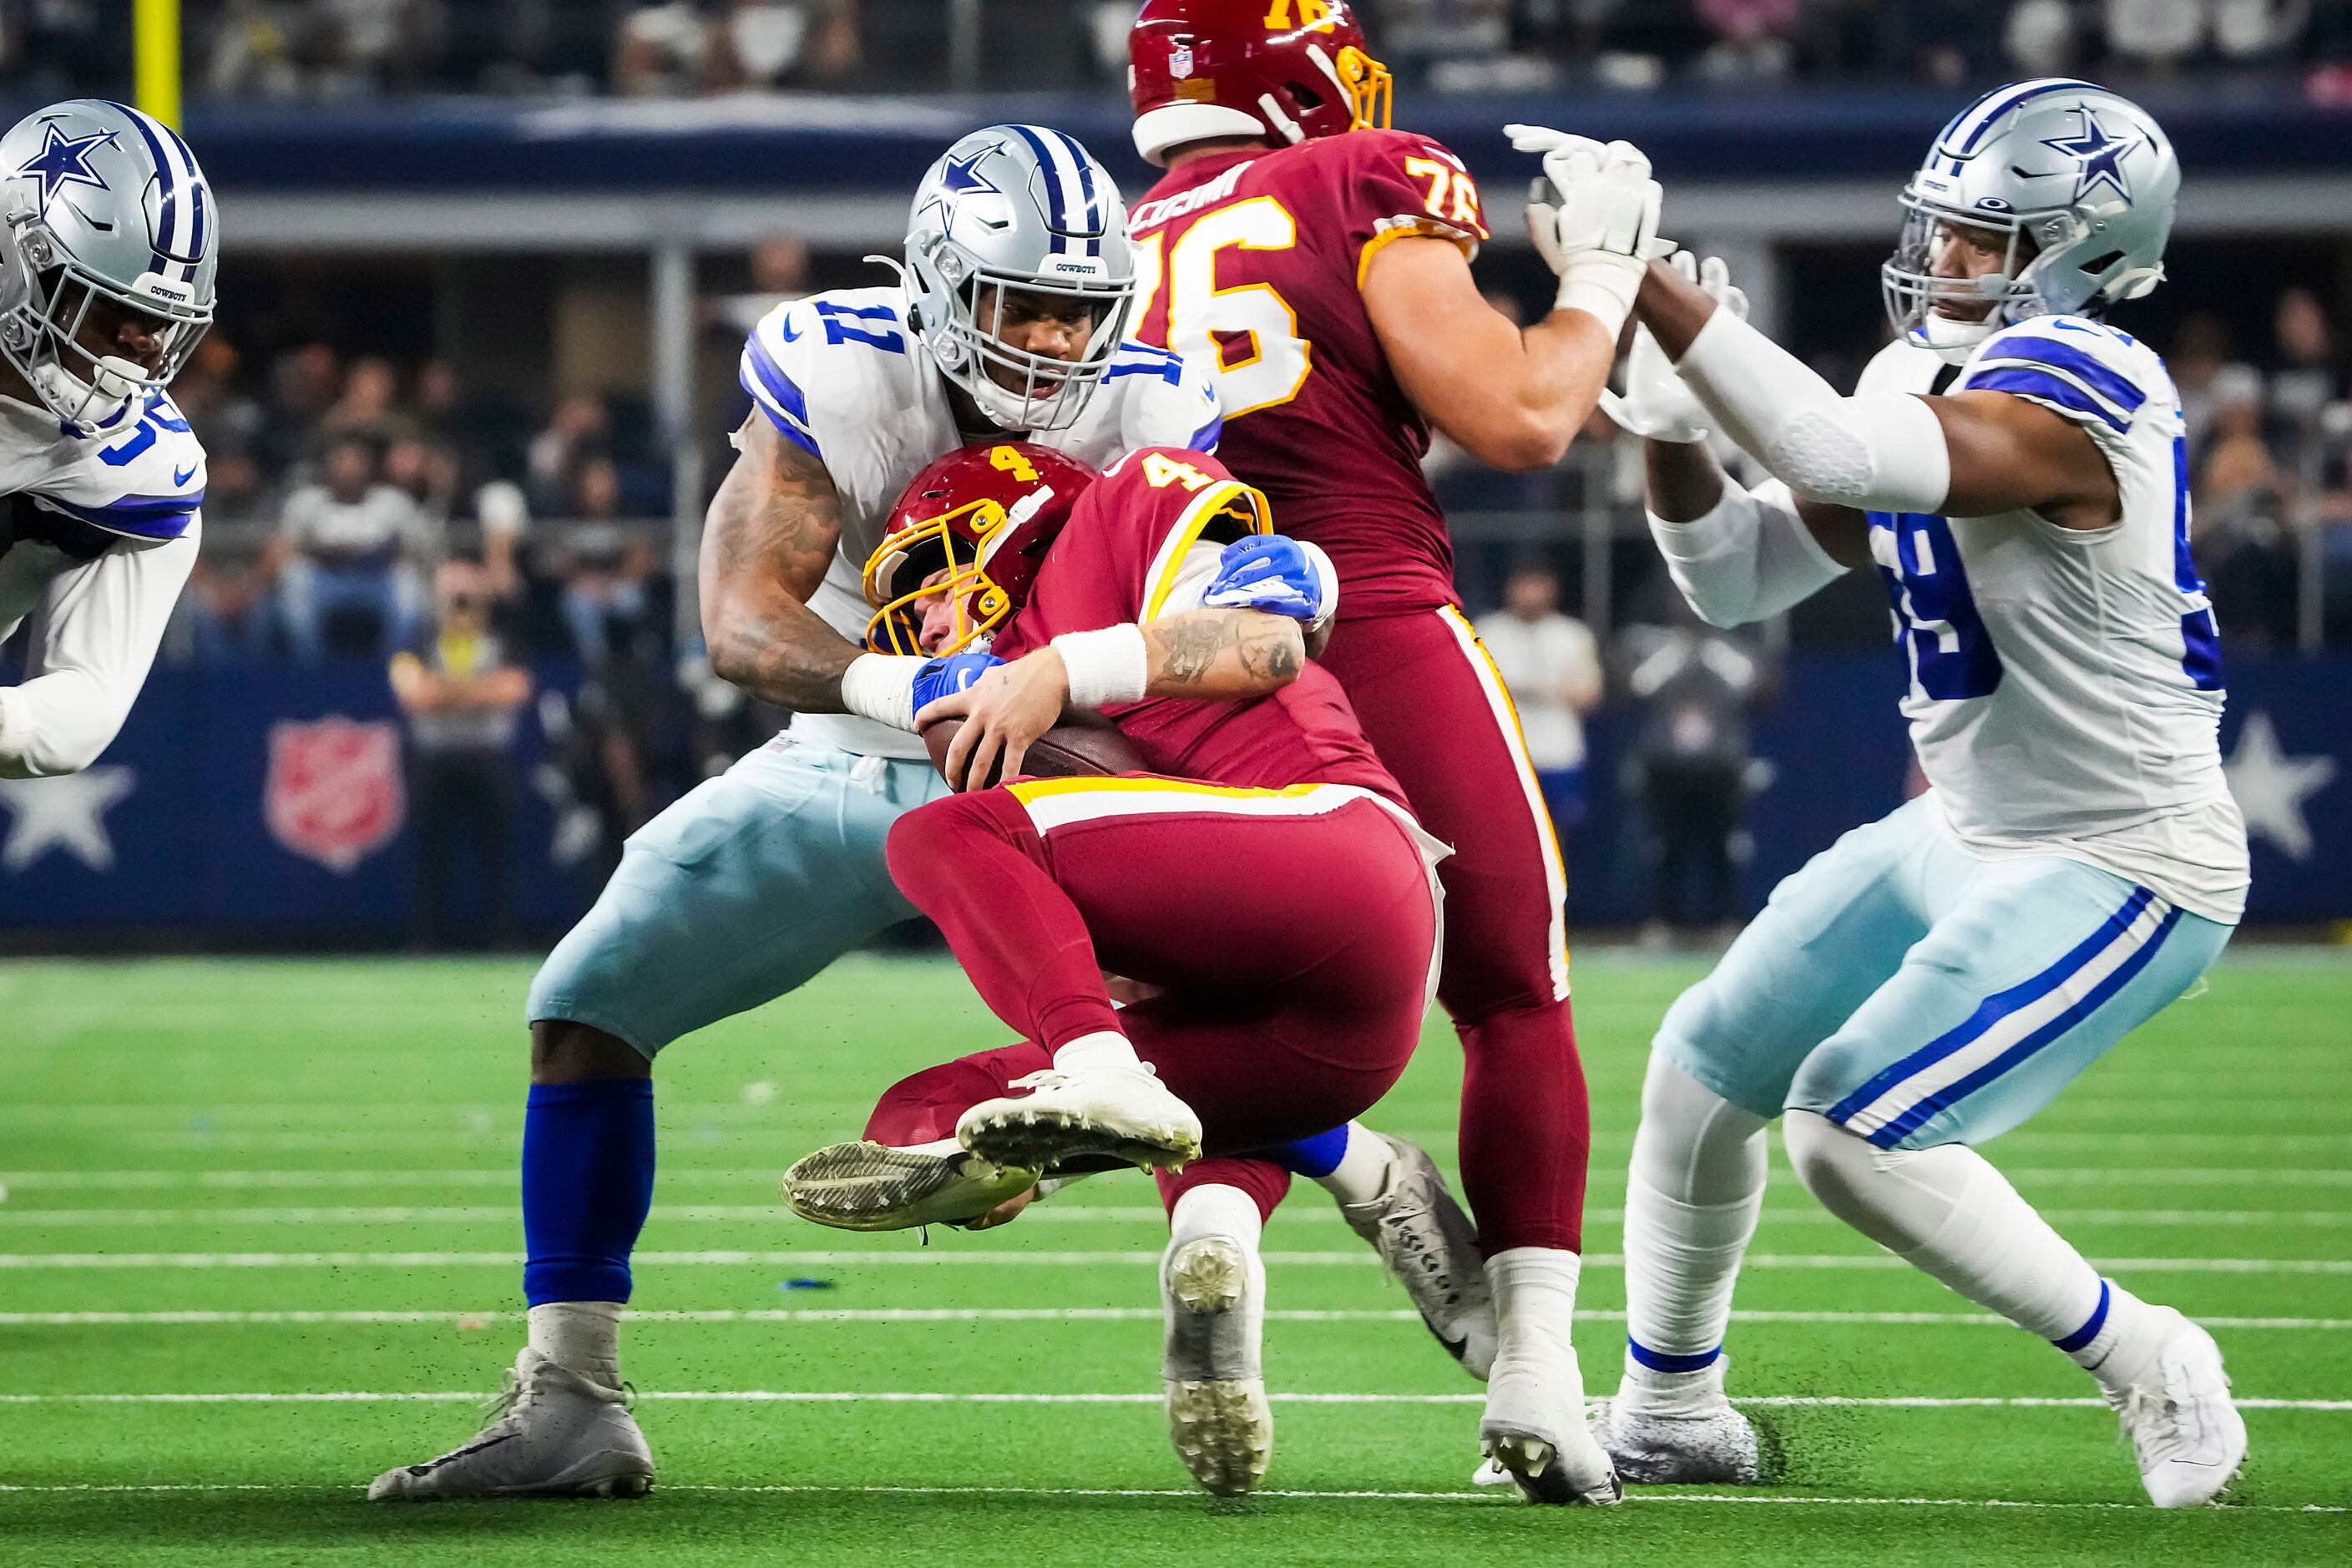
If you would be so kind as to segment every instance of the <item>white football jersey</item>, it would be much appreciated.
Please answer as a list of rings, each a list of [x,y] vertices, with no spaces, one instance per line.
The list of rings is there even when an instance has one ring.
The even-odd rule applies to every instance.
[[[968,440],[956,425],[944,379],[906,323],[907,296],[899,286],[827,291],[777,306],[761,320],[746,342],[739,367],[742,384],[781,434],[821,458],[839,494],[842,528],[836,554],[809,605],[845,637],[862,645],[871,612],[863,594],[863,567],[883,535],[894,502],[920,469]],[[1222,424],[1213,380],[1167,351],[1131,341],[1122,345],[1081,416],[1069,428],[1019,437],[1070,454],[1099,470],[1137,447],[1156,446],[1213,451]],[[854,752],[918,759],[927,755],[918,738],[853,715],[803,714],[793,720],[793,732]]]
[[[1986,340],[1947,387],[1934,386],[1944,363],[1932,353],[1896,342],[1880,353],[1862,376],[1863,391],[2009,393],[2082,426],[2113,468],[2121,492],[2120,521],[2100,531],[2064,530],[2031,510],[1978,518],[1871,512],[1870,549],[1894,605],[1896,637],[1908,655],[1911,685],[1901,705],[1945,824],[1963,844],[1987,854],[2058,852],[2106,867],[2206,917],[2233,922],[2242,912],[2248,873],[2243,823],[2225,783],[2216,733],[2224,701],[2217,624],[2190,555],[2188,463],[2179,395],[2158,354],[2125,333],[2084,317],[2048,316],[2010,326]]]
[[[0,395],[0,506],[17,509],[0,523],[0,640],[34,617],[23,682],[0,690],[0,777],[69,770],[110,743],[140,689],[196,552],[206,474],[203,449],[169,398],[158,392],[89,437],[70,434],[44,408]]]

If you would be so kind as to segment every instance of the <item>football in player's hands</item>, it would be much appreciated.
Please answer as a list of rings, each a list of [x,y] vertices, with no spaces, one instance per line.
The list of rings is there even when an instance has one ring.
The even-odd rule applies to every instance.
[[[1125,737],[1108,720],[1076,714],[1030,743],[1022,765],[1021,776],[1048,778],[1108,775],[1145,771],[1141,759]],[[923,727],[920,733],[935,768],[947,778],[950,749],[966,720],[959,716],[939,719]],[[966,782],[966,789],[987,788],[1003,782],[993,763],[988,777]]]

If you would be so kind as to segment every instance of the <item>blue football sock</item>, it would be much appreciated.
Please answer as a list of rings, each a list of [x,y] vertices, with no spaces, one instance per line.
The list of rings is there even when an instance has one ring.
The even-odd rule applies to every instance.
[[[649,1212],[655,1175],[655,1131],[652,1085],[648,1078],[532,1085],[528,1097],[522,1151],[522,1191],[527,1254],[524,1280],[527,1302],[533,1306],[558,1301],[627,1301],[632,1288],[628,1258]]]
[[[1344,1124],[1327,1132],[1263,1152],[1264,1156],[1296,1174],[1313,1180],[1327,1176],[1338,1168],[1348,1149],[1349,1127]]]

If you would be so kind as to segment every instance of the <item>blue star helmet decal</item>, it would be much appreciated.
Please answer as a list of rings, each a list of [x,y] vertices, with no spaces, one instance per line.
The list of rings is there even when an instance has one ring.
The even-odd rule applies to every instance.
[[[119,132],[104,132],[79,138],[68,137],[54,122],[44,125],[44,146],[16,172],[20,174],[37,174],[41,180],[41,196],[43,206],[64,183],[82,184],[102,190],[110,188],[88,159],[94,147],[118,145]]]
[[[2095,110],[2086,106],[2074,110],[2083,121],[2077,136],[2045,139],[2041,143],[2077,160],[2076,183],[2072,200],[2080,203],[2103,184],[2112,187],[2117,196],[2128,202],[2132,195],[2121,166],[2121,158],[2139,146],[2142,139],[2136,131],[2120,136],[2111,134],[2098,122]]]
[[[948,158],[941,171],[938,189],[918,212],[918,220],[936,208],[939,214],[938,226],[943,231],[950,228],[957,198],[971,194],[1003,194],[1001,188],[979,171],[977,165],[985,158],[1004,149],[1000,141],[974,150],[962,158]]]

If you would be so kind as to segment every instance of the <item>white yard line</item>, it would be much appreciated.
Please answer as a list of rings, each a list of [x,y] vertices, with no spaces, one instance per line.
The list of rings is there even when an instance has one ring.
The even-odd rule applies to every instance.
[[[132,1208],[81,1207],[42,1209],[0,1205],[0,1227],[89,1226],[183,1228],[207,1226],[513,1224],[519,1212],[515,1205]],[[2042,1211],[2055,1225],[2130,1225],[2167,1227],[2275,1226],[2331,1226],[2352,1225],[2352,1210],[2298,1211],[2103,1208]],[[1029,1226],[1071,1224],[1144,1224],[1164,1226],[1166,1212],[1158,1206],[1046,1203],[1036,1204],[1023,1215]],[[780,1202],[758,1205],[656,1205],[651,1220],[673,1223],[776,1223],[788,1213]],[[1760,1218],[1781,1225],[1843,1224],[1824,1209],[1791,1207],[1763,1210]],[[1294,1222],[1339,1224],[1342,1217],[1335,1206],[1309,1205],[1286,1216]],[[1589,1209],[1584,1215],[1588,1226],[1622,1224],[1622,1209]]]
[[[660,1490],[743,1496],[792,1495],[831,1497],[1159,1499],[1198,1501],[1203,1494],[1192,1489],[1050,1488],[1009,1486],[857,1486],[660,1483]],[[1625,1495],[1626,1503],[1879,1508],[1995,1509],[2036,1510],[2153,1512],[2145,1504],[2012,1500],[1821,1496],[1769,1493],[1739,1494],[1633,1491]],[[347,1484],[169,1483],[163,1484],[84,1483],[54,1485],[0,1484],[0,1494],[83,1494],[264,1493],[283,1496],[357,1497],[360,1489]],[[1519,1500],[1503,1488],[1475,1491],[1267,1489],[1251,1494],[1257,1499],[1394,1502],[1430,1502],[1515,1507]],[[2232,1504],[2228,1513],[2344,1514],[2352,1508],[2331,1505]]]
[[[150,1311],[0,1311],[0,1327],[425,1325],[475,1328],[525,1320],[518,1310],[190,1310]],[[630,1310],[632,1323],[739,1324],[923,1324],[947,1322],[1160,1322],[1163,1311],[1158,1307],[1108,1308],[921,1308]],[[1990,1313],[1758,1310],[1733,1311],[1734,1323],[1760,1324],[2010,1327],[2008,1321]],[[2352,1332],[2352,1318],[2200,1316],[2194,1320],[2208,1328]],[[1418,1322],[1413,1310],[1267,1310],[1265,1321],[1297,1322]],[[1622,1322],[1623,1310],[1583,1309],[1574,1314],[1578,1321]]]
[[[991,1393],[919,1391],[638,1390],[637,1402],[718,1404],[1141,1405],[1160,1406],[1164,1393]],[[372,1391],[0,1394],[0,1405],[225,1405],[466,1403],[484,1400],[480,1390],[460,1391]],[[1734,1398],[1736,1405],[1778,1408],[2020,1408],[2108,1409],[2103,1397],[1769,1395]],[[1486,1394],[1336,1393],[1271,1392],[1270,1402],[1306,1405],[1484,1405]],[[2352,1400],[2240,1397],[2234,1402],[2242,1409],[2352,1413]]]
[[[525,1258],[518,1251],[47,1253],[0,1253],[0,1270],[351,1268],[520,1267]],[[1154,1248],[1074,1251],[955,1251],[943,1247],[905,1251],[757,1250],[638,1251],[634,1261],[647,1267],[730,1266],[855,1268],[866,1267],[1032,1267],[1157,1266],[1160,1257]],[[2122,1272],[2352,1275],[2352,1258],[2125,1258],[2093,1260],[2105,1269]],[[1747,1269],[1880,1270],[1907,1268],[1901,1258],[1881,1253],[1843,1255],[1754,1254],[1743,1262]],[[1369,1248],[1347,1251],[1268,1251],[1262,1255],[1268,1266],[1377,1267],[1377,1257]],[[1622,1268],[1622,1256],[1598,1253],[1583,1257],[1588,1268]]]
[[[0,1171],[0,1186],[21,1190],[271,1189],[419,1187],[519,1187],[519,1173],[511,1165],[497,1169],[395,1170],[105,1169]],[[2017,1185],[2129,1185],[2147,1181],[2161,1186],[2228,1185],[2352,1188],[2352,1168],[2276,1167],[2139,1168],[2095,1167],[2020,1168],[2002,1165],[2003,1173]],[[703,1168],[667,1165],[658,1176],[662,1186],[749,1186],[773,1192],[780,1168]],[[1793,1173],[1776,1168],[1769,1177],[1776,1185],[1797,1185]]]

